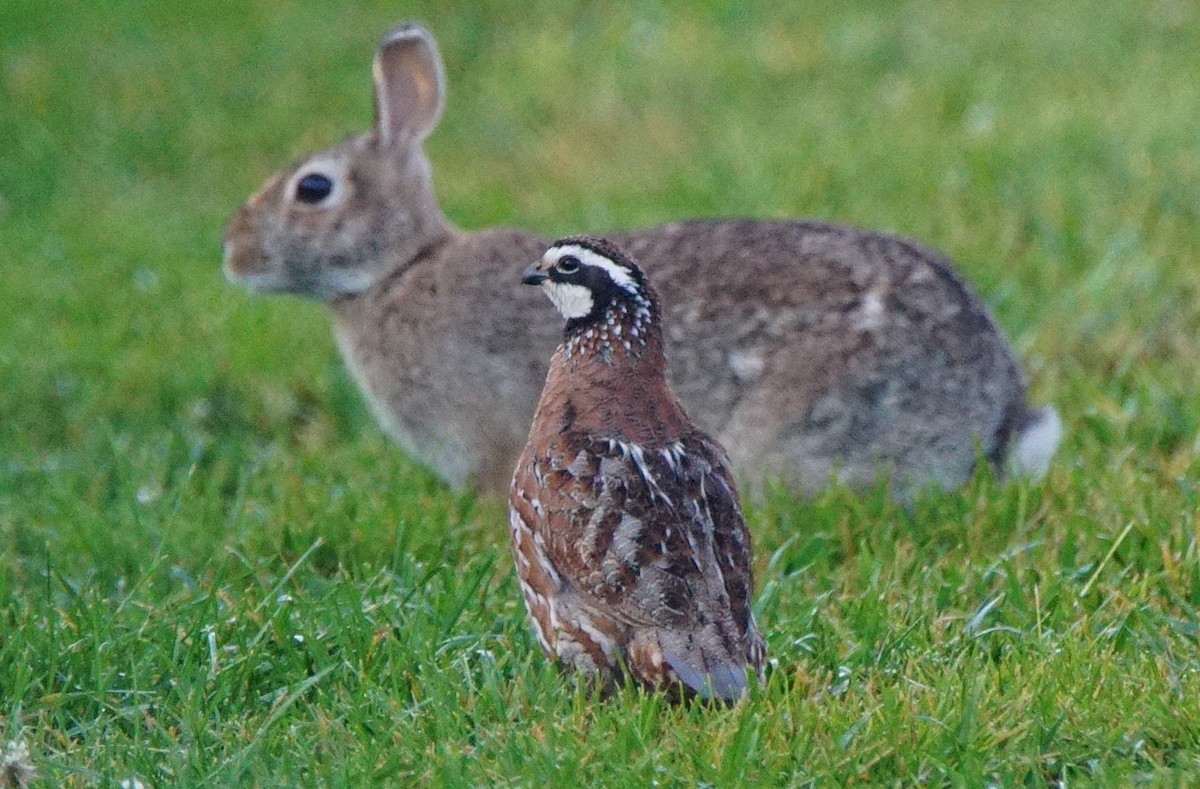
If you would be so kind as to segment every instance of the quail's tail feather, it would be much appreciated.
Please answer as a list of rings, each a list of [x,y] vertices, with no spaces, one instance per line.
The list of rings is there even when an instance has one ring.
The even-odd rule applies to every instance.
[[[747,686],[744,667],[739,668],[727,663],[719,663],[709,666],[707,673],[702,673],[693,667],[685,660],[673,653],[664,653],[664,659],[684,684],[702,698],[719,698],[726,701],[735,701],[744,695]]]
[[[660,631],[656,634],[663,664],[670,667],[678,678],[689,690],[706,699],[715,698],[730,702],[736,701],[745,694],[747,687],[747,659],[745,655],[733,654],[726,641],[715,629],[710,627],[698,632],[666,632]]]

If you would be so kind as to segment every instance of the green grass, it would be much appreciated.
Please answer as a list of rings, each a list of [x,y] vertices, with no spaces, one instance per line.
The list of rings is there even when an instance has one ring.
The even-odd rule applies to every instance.
[[[552,2],[361,4],[166,2],[62,4],[6,0],[0,14],[0,554],[0,741],[24,739],[44,786],[112,785],[136,775],[149,786],[296,785],[691,785],[899,783],[1030,785],[1200,782],[1200,94],[1200,7],[1192,1],[808,3],[752,14],[731,3],[564,10]],[[537,654],[511,573],[502,506],[448,491],[379,436],[336,355],[322,308],[296,300],[251,297],[222,281],[218,240],[224,216],[286,160],[369,124],[369,59],[379,34],[403,15],[428,21],[449,66],[449,108],[428,145],[444,210],[464,228],[508,223],[555,233],[647,224],[690,215],[819,216],[906,233],[947,251],[993,308],[1029,370],[1035,400],[1055,403],[1069,430],[1057,462],[1044,483],[1000,486],[982,475],[962,492],[923,497],[908,513],[878,496],[836,490],[805,503],[778,492],[749,510],[758,548],[759,616],[774,664],[766,688],[735,709],[673,708],[631,690],[602,703],[560,676]]]

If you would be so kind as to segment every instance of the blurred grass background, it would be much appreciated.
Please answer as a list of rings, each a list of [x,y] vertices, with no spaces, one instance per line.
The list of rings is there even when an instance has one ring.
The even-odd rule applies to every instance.
[[[888,783],[897,779],[979,784],[1197,780],[1200,775],[1200,518],[1197,507],[1200,293],[1200,5],[1195,2],[821,2],[751,10],[740,4],[378,3],[4,2],[0,22],[0,444],[0,739],[24,737],[45,785],[94,785],[137,775],[151,785],[435,783]],[[644,225],[692,215],[815,216],[907,233],[947,252],[995,311],[1029,371],[1035,400],[1058,406],[1069,432],[1045,483],[999,487],[982,476],[963,492],[923,498],[911,512],[839,490],[804,503],[780,493],[752,512],[759,554],[759,615],[778,666],[761,696],[732,711],[671,710],[633,692],[602,704],[564,682],[535,653],[511,577],[500,507],[448,491],[379,436],[336,355],[322,307],[290,298],[255,298],[223,282],[218,241],[225,216],[278,167],[371,123],[370,58],[380,34],[405,17],[431,27],[447,64],[450,103],[427,147],[444,211],[464,228],[514,224],[551,234]]]

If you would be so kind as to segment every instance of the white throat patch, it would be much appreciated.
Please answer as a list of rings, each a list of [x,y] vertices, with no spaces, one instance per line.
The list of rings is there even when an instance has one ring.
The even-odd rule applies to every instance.
[[[588,288],[579,285],[560,283],[547,280],[542,283],[543,290],[562,316],[567,319],[583,318],[591,312],[593,307],[592,293]]]

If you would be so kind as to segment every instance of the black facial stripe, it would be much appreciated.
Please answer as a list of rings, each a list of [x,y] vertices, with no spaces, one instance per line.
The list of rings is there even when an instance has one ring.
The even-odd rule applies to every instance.
[[[557,266],[549,268],[548,274],[551,282],[580,286],[590,291],[592,298],[592,311],[586,316],[574,320],[578,323],[586,323],[601,318],[612,303],[620,298],[629,299],[629,294],[625,289],[613,282],[608,272],[600,267],[583,264],[578,270],[568,273],[561,272]]]
[[[569,274],[564,273],[556,267],[551,267],[547,273],[550,280],[557,283],[582,284],[578,281],[580,272],[576,271]]]
[[[607,239],[593,236],[582,235],[566,237],[555,242],[554,246],[559,247],[574,245],[603,257],[628,270],[641,290],[645,289],[646,282],[643,272],[625,252]]]

